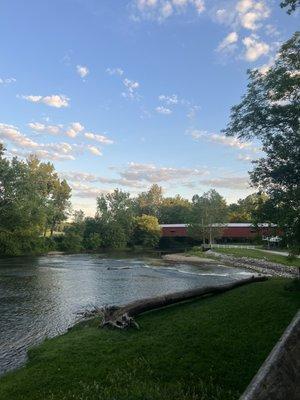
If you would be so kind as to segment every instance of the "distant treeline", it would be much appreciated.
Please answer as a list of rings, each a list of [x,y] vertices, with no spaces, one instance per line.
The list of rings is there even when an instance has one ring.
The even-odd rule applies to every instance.
[[[42,162],[32,155],[25,161],[16,158],[6,159],[4,147],[0,143],[0,254],[5,256],[43,253],[53,250],[77,252],[84,251],[99,251],[104,249],[143,248],[153,248],[158,245],[160,238],[160,224],[169,223],[188,223],[191,227],[190,232],[196,238],[201,235],[196,227],[218,222],[246,222],[260,219],[266,197],[258,194],[251,195],[233,204],[227,205],[225,200],[215,189],[201,195],[194,195],[191,201],[178,196],[164,198],[162,188],[155,184],[146,192],[142,192],[136,197],[131,197],[129,193],[118,189],[110,193],[98,197],[95,217],[85,217],[81,210],[72,212],[70,203],[71,189],[66,181],[60,179],[52,164]]]

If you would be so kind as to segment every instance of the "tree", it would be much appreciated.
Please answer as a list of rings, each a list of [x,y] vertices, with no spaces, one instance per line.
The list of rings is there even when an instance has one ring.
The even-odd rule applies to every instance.
[[[69,200],[71,193],[71,189],[65,180],[60,181],[58,178],[54,183],[53,188],[53,192],[51,197],[48,203],[48,224],[50,228],[50,233],[52,237],[54,231],[60,223],[66,219],[69,214],[70,204]]]
[[[143,214],[156,216],[158,219],[161,205],[163,201],[163,197],[162,188],[155,183],[147,192],[143,192],[139,194],[135,201],[136,213],[141,216]]]
[[[300,67],[300,32],[296,32],[291,39],[282,45],[277,58],[273,65],[265,75],[257,70],[248,71],[249,79],[248,89],[240,104],[232,108],[229,124],[225,130],[226,135],[233,135],[243,139],[247,139],[255,137],[261,140],[265,156],[254,163],[254,169],[250,175],[252,184],[262,192],[267,194],[276,211],[272,214],[280,219],[271,221],[278,224],[287,232],[289,244],[293,246],[299,246],[300,240],[299,234],[300,216],[300,123],[299,119],[300,111],[299,97],[300,79],[299,71]]]
[[[227,206],[225,200],[216,190],[212,189],[201,196],[195,194],[192,199],[193,207],[193,222],[188,226],[190,236],[198,240],[202,240],[205,244],[207,239],[210,244],[221,234],[222,230],[222,225],[227,219]]]
[[[92,233],[87,237],[86,237],[84,241],[84,245],[85,249],[91,250],[96,251],[94,250],[99,250],[103,243],[103,241],[99,233]]]
[[[228,209],[229,213],[228,216],[229,222],[253,222],[256,218],[257,212],[261,207],[262,203],[267,202],[267,196],[263,194],[259,193],[255,193],[248,196],[244,199],[240,199],[235,203],[229,205]]]
[[[161,204],[159,208],[159,217],[160,223],[165,224],[183,223],[187,223],[191,222],[192,216],[192,205],[189,200],[185,199],[178,195],[174,197],[168,197],[163,199]]]
[[[50,220],[54,229],[55,224],[65,219],[67,215],[68,200],[71,190],[65,181],[60,180],[52,164],[40,162],[35,156],[30,156],[27,160],[23,161],[15,157],[11,160],[6,159],[4,146],[0,144],[0,226],[2,245],[1,253],[5,255],[8,251],[10,255],[37,252],[45,251],[45,245],[46,241],[41,239],[41,234],[45,232],[49,226]],[[14,243],[14,252],[11,244]]]
[[[130,194],[119,189],[115,189],[114,192],[99,196],[97,199],[97,209],[96,218],[100,234],[103,241],[104,247],[115,248],[121,248],[125,247],[131,236],[133,227],[133,203],[130,198]]]
[[[283,0],[280,4],[281,8],[283,8],[288,7],[287,12],[289,14],[293,13],[299,6],[300,8],[300,0]]]
[[[161,235],[161,229],[158,222],[157,218],[155,216],[145,215],[135,217],[134,221],[133,242],[135,244],[153,248],[157,246]]]

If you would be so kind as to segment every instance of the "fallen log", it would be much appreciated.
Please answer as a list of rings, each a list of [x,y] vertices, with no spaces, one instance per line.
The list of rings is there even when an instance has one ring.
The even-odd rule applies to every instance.
[[[120,329],[124,329],[133,326],[138,328],[138,324],[135,322],[134,317],[142,313],[159,308],[180,302],[208,295],[222,293],[237,287],[254,282],[259,282],[267,280],[268,278],[264,276],[252,276],[252,277],[227,284],[216,286],[210,286],[182,291],[155,297],[138,300],[129,303],[123,306],[108,306],[101,308],[99,313],[102,316],[101,327],[108,327]]]

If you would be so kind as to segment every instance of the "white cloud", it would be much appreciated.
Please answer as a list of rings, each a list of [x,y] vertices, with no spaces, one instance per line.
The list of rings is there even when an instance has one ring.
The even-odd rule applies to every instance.
[[[121,92],[122,97],[127,98],[134,99],[138,99],[139,97],[137,90],[138,90],[140,86],[139,82],[126,78],[128,77],[123,77],[125,78],[121,80],[124,86],[125,86],[125,91]],[[124,71],[120,68],[116,68],[110,69],[112,68],[107,68],[106,71],[109,75],[116,75],[120,77],[124,76]]]
[[[75,160],[75,157],[71,155],[61,154],[56,152],[52,152],[47,150],[40,149],[34,151],[34,155],[36,155],[39,159],[55,161],[70,161]],[[26,152],[19,150],[15,149],[10,150],[11,154],[15,156],[27,158],[33,152]]]
[[[67,172],[60,174],[61,176],[69,181],[78,182],[98,183],[105,184],[110,184],[128,187],[137,188],[144,188],[145,186],[139,182],[137,181],[130,180],[123,178],[109,178],[89,173],[87,173],[79,171],[69,171],[71,172]]]
[[[70,126],[65,132],[65,134],[71,138],[75,138],[78,134],[79,133],[84,130],[84,126],[83,126],[78,122],[73,122]]]
[[[78,74],[81,78],[85,78],[89,73],[89,70],[87,66],[76,65],[76,70]]]
[[[172,112],[173,111],[168,108],[161,106],[158,107],[156,107],[156,112],[162,114],[166,115],[170,115]]]
[[[19,147],[24,148],[35,149],[39,147],[38,143],[35,142],[19,131],[17,127],[11,125],[0,123],[0,135],[1,139],[5,139],[13,143]]]
[[[16,126],[0,123],[0,137],[6,140],[19,148],[19,150],[15,149],[11,150],[11,153],[25,157],[32,153],[43,159],[60,160],[74,160],[74,149],[70,144],[62,142],[63,143],[38,143],[34,141],[21,132]],[[24,149],[28,149],[28,152],[24,151]]]
[[[33,130],[40,133],[46,133],[54,135],[62,134],[67,136],[71,138],[75,138],[78,134],[79,133],[84,130],[84,126],[82,126],[80,122],[75,122],[71,123],[67,129],[63,129],[63,125],[47,125],[42,123],[36,122],[32,122],[34,123],[29,123],[28,126]]]
[[[84,135],[87,139],[96,141],[103,144],[112,144],[114,143],[113,140],[109,139],[107,136],[103,135],[95,134],[90,132],[86,132]]]
[[[234,176],[229,177],[214,178],[202,180],[198,181],[203,185],[215,188],[221,188],[237,190],[245,189],[249,189],[249,178],[246,176],[239,177],[235,176]]]
[[[173,14],[173,7],[170,1],[165,1],[162,5],[160,10],[162,18],[167,18]]]
[[[237,2],[236,9],[238,12],[243,13],[247,12],[253,5],[253,1],[251,0],[241,0]]]
[[[13,83],[17,82],[16,81],[16,79],[11,77],[9,78],[0,78],[0,84],[7,85]]]
[[[41,133],[47,133],[53,135],[59,135],[57,134],[61,133],[62,125],[46,125],[42,123],[36,122],[32,122],[34,123],[29,123],[28,126],[34,131]]]
[[[106,190],[98,188],[92,186],[79,183],[72,183],[70,186],[75,193],[73,194],[77,197],[88,198],[95,198],[100,195],[108,193],[108,190]]]
[[[137,81],[133,81],[127,78],[126,77],[123,81],[123,83],[126,88],[126,92],[123,92],[122,95],[124,97],[128,97],[132,99],[137,97],[137,90],[139,87],[140,86],[138,82]]]
[[[226,9],[218,9],[215,14],[215,17],[217,21],[223,24],[228,24],[229,22],[229,18],[231,15],[230,21],[232,18],[232,14]]]
[[[191,130],[193,131],[188,131],[188,134],[195,140],[200,140],[202,139],[211,142],[230,147],[240,149],[238,150],[243,150],[245,149],[250,151],[257,152],[260,150],[254,146],[251,142],[243,142],[237,138],[236,137],[226,136],[221,134],[211,133],[210,133],[206,131],[195,130]]]
[[[240,161],[250,163],[252,160],[253,162],[253,157],[249,155],[239,154],[237,158]]]
[[[242,0],[237,3],[236,8],[239,14],[240,22],[242,26],[246,29],[253,30],[257,30],[260,26],[258,22],[268,18],[270,14],[270,10],[267,6],[264,1],[246,0]]]
[[[198,112],[201,108],[200,106],[196,105],[190,105],[187,113],[187,117],[190,119],[194,119],[196,116]]]
[[[118,68],[107,68],[106,71],[109,75],[117,75],[121,76],[125,73],[124,72],[121,68],[117,67]]]
[[[241,0],[236,2],[235,8],[232,1],[225,2],[226,6],[223,8],[219,8],[215,13],[215,19],[220,23],[230,26],[234,29],[242,28],[253,31],[260,29],[263,25],[263,21],[270,17],[270,10],[266,3],[266,1],[262,0]]]
[[[177,95],[175,94],[171,95],[161,95],[158,97],[160,101],[164,102],[165,104],[170,105],[177,104],[179,100]]]
[[[61,160],[75,160],[75,156],[87,151],[96,156],[101,156],[102,154],[101,150],[97,147],[91,145],[61,142],[55,143],[39,143],[33,140],[23,133],[15,126],[6,124],[0,123],[0,137],[4,142],[5,140],[19,149],[14,151],[19,153],[19,155],[26,156],[30,154],[36,154],[40,159]],[[46,133],[56,131],[56,128],[61,128],[61,126],[44,125],[40,123],[29,123],[29,127],[37,132]],[[70,125],[74,131],[81,132],[84,128],[80,123],[75,122]],[[109,144],[111,143],[110,139],[96,135],[98,140],[101,139],[103,144]],[[67,131],[62,131],[59,132],[67,135]]]
[[[136,14],[137,13],[143,18],[156,20],[161,21],[165,20],[173,15],[180,15],[185,12],[189,9],[196,12],[197,14],[201,14],[205,9],[205,5],[204,0],[133,0],[133,3]],[[139,20],[139,17],[134,16],[133,20]]]
[[[219,51],[223,51],[227,50],[232,49],[234,43],[235,44],[238,40],[238,36],[237,32],[233,31],[226,36],[219,45],[217,49]]]
[[[160,106],[156,107],[156,112],[167,115],[171,114],[173,111],[175,106],[181,106],[185,108],[186,108],[186,116],[191,119],[192,119],[196,116],[198,111],[200,110],[200,106],[194,104],[190,101],[187,100],[183,98],[178,98],[180,97],[176,94],[168,95],[162,94],[158,96],[158,100],[163,103],[163,106]]]
[[[255,61],[262,56],[268,54],[270,50],[270,46],[266,43],[262,41],[259,41],[259,40],[258,36],[254,35],[253,35],[246,37],[243,39],[243,43],[246,49],[244,54],[244,58],[248,61],[253,62]]]
[[[101,150],[97,147],[89,145],[88,144],[87,148],[91,154],[95,155],[96,156],[102,156],[102,154]]]
[[[42,103],[49,106],[57,108],[68,107],[69,105],[69,101],[70,99],[64,95],[51,95],[47,96],[33,95],[21,95],[23,96],[18,96],[28,101],[35,103]]]
[[[207,175],[208,173],[207,169],[203,168],[204,169],[179,168],[163,167],[159,167],[152,164],[130,163],[126,169],[119,172],[120,176],[130,181],[143,182],[143,181],[153,183],[169,181],[177,180],[182,178],[187,179],[193,176],[200,176]]]

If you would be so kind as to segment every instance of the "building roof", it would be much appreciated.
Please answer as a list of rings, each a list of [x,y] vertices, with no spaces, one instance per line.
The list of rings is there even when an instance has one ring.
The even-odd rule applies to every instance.
[[[255,227],[255,225],[251,223],[216,223],[211,225],[214,227],[235,228],[240,228],[244,227],[247,228],[251,227]],[[185,228],[189,226],[189,224],[161,224],[160,227],[163,228]],[[274,227],[277,225],[273,224],[263,223],[259,223],[258,226],[261,227]]]

